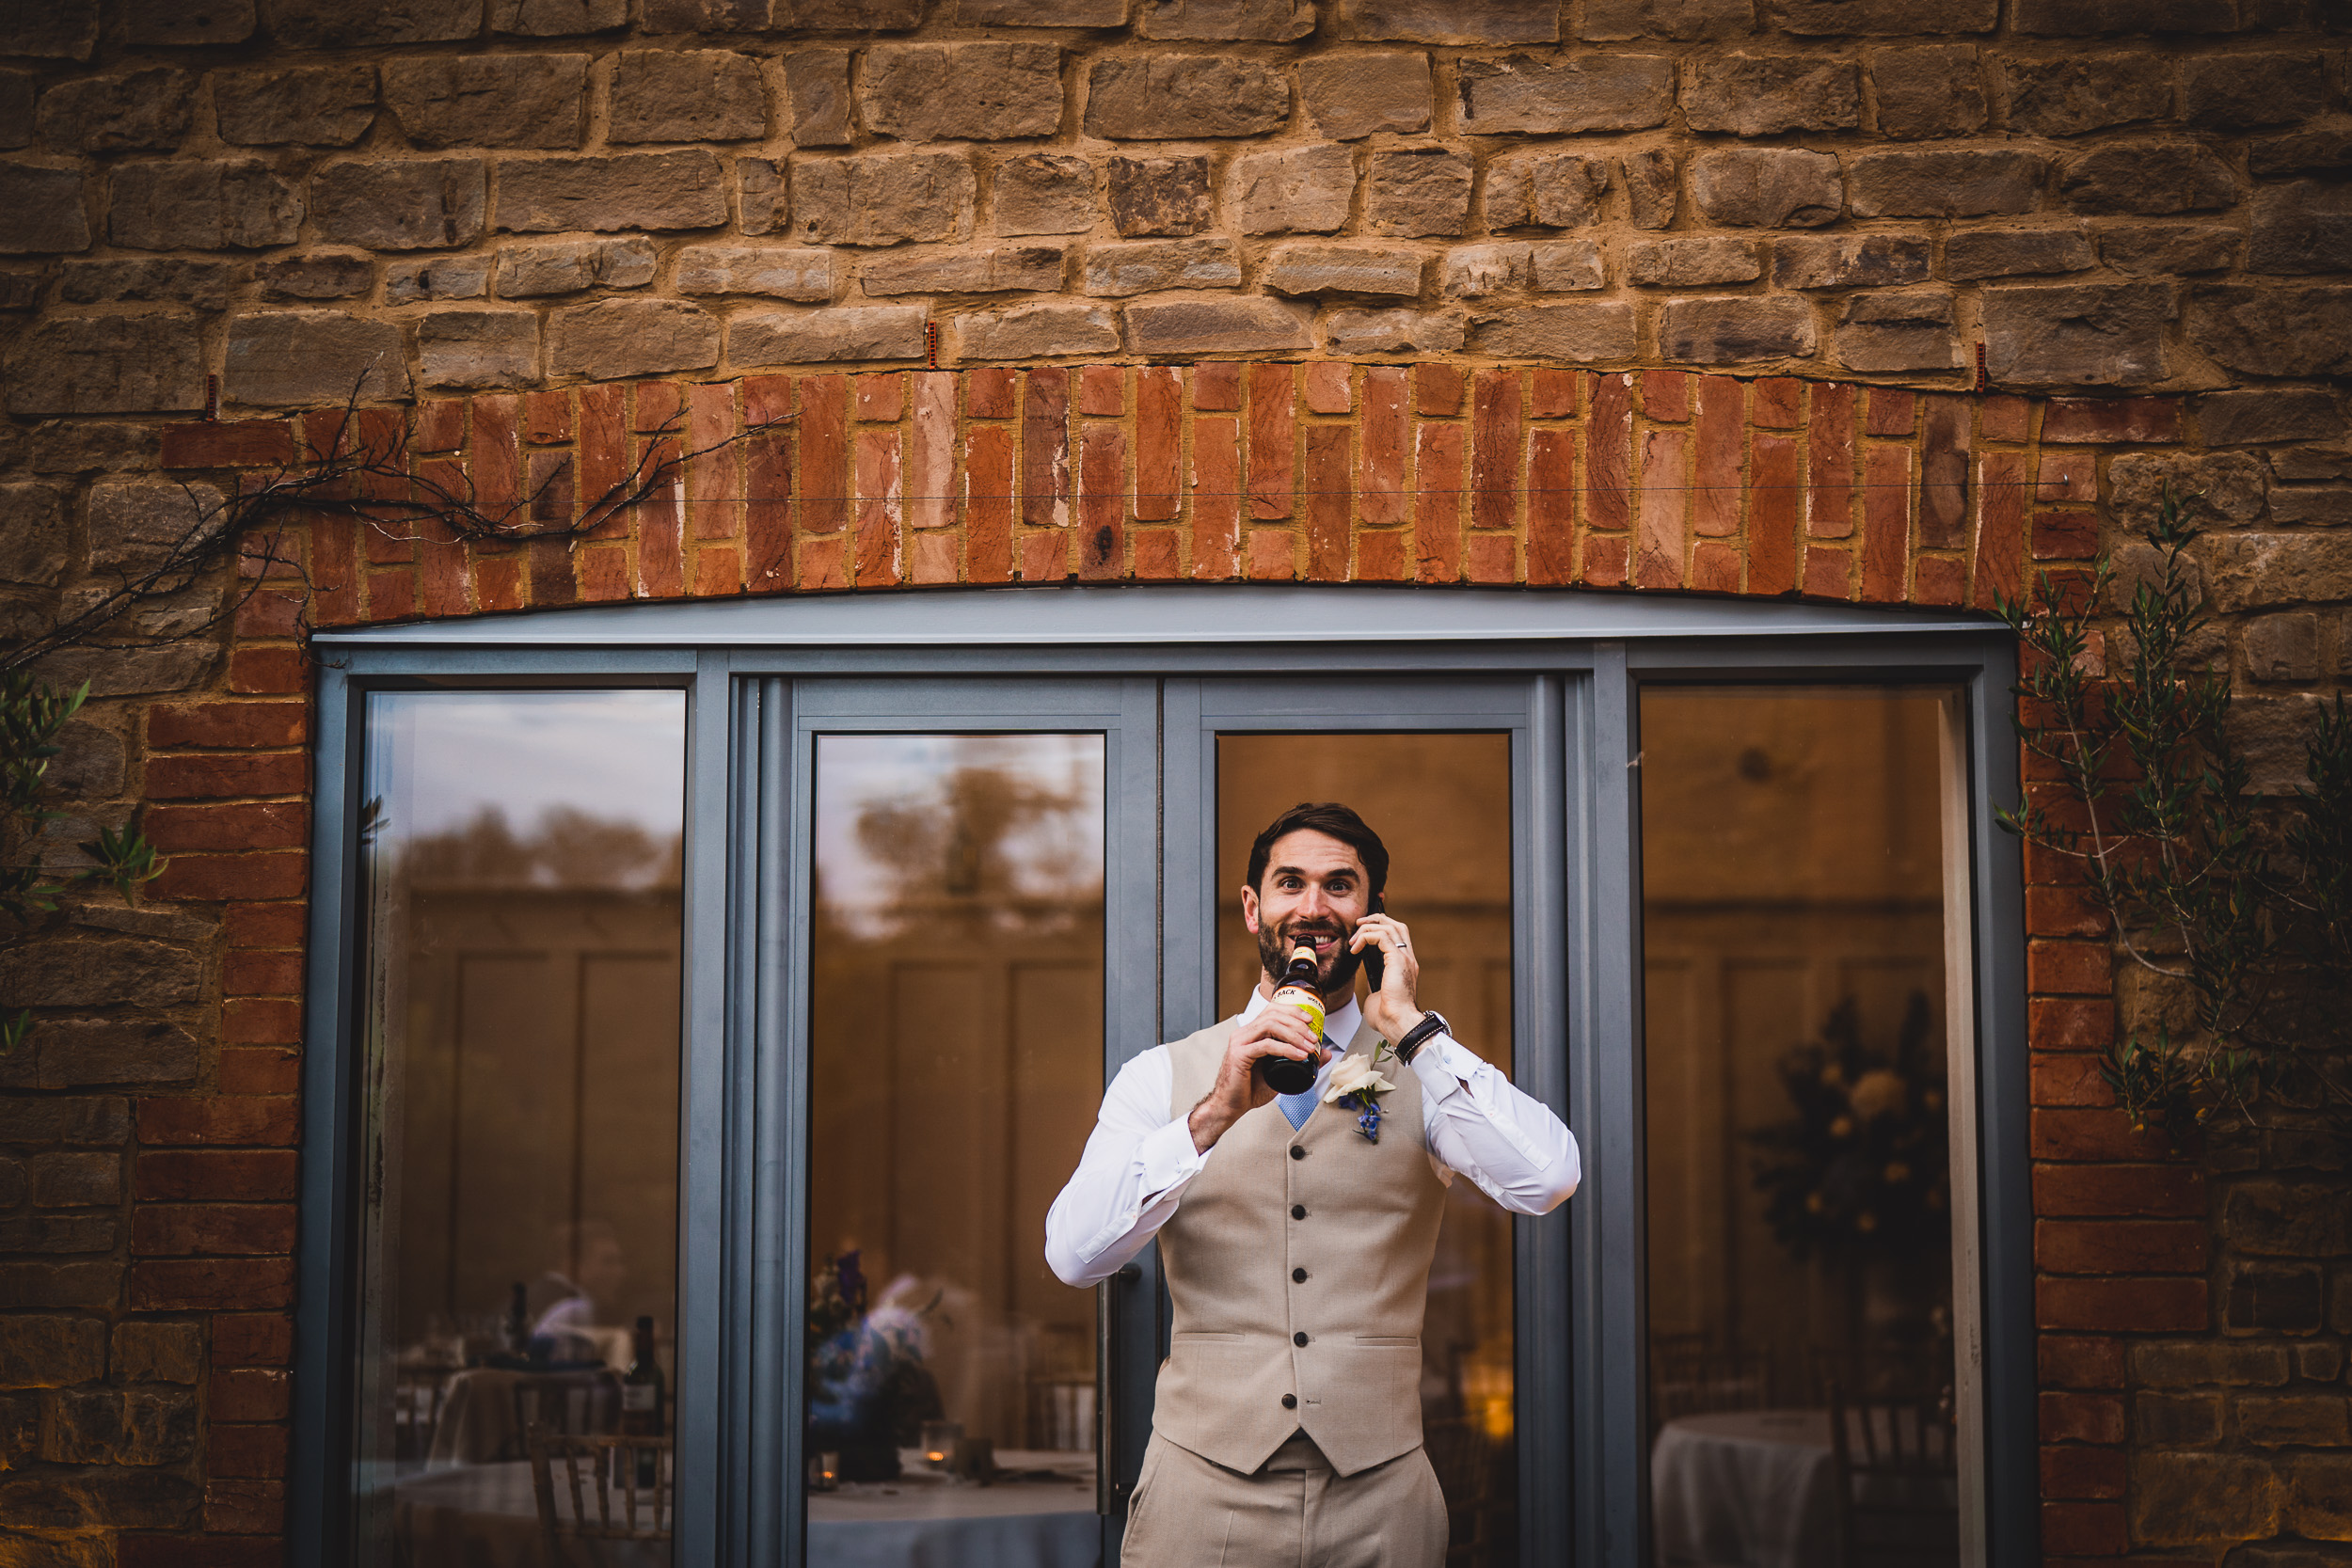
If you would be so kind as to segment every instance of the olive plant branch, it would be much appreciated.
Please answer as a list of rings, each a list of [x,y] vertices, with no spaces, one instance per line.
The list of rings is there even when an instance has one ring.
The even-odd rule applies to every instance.
[[[2100,560],[2085,598],[2062,597],[2045,571],[2029,597],[1996,602],[2028,656],[2012,692],[2025,702],[2012,721],[2027,753],[2049,762],[2079,809],[2079,826],[2062,826],[2035,800],[1995,812],[2001,827],[2081,865],[2090,898],[2110,920],[2115,944],[2141,970],[2185,983],[2201,1047],[2194,1051],[2161,1025],[2151,1046],[2134,1030],[2109,1047],[2101,1071],[2138,1127],[2153,1119],[2176,1133],[2228,1108],[2250,1125],[2258,1101],[2275,1093],[2303,1096],[2352,1137],[2352,1094],[2340,1057],[2352,994],[2352,717],[2340,695],[2307,741],[2309,787],[2296,789],[2283,835],[2269,831],[2253,800],[2250,769],[2229,731],[2232,693],[2226,673],[2199,668],[2193,641],[2213,622],[2209,602],[2193,583],[2187,554],[2200,533],[2189,514],[2201,499],[2164,488],[2147,531],[2158,566],[2121,608],[2132,651],[2124,670],[2093,682],[2086,657],[2095,606],[2111,601],[2112,562]],[[2132,783],[2110,802],[2112,762],[2127,760]]]
[[[2043,731],[2012,714],[2012,726],[2029,752],[2055,765],[2083,803],[2086,830],[2058,830],[2040,807],[2026,801],[2018,809],[1994,808],[2002,827],[2083,864],[2087,879],[2104,906],[2116,904],[2116,863],[2123,848],[2119,830],[2109,831],[2101,808],[2108,788],[2106,773],[2113,742],[2095,738],[2086,699],[2090,686],[2084,664],[2090,649],[2088,606],[2099,602],[2113,578],[2110,562],[2098,561],[2078,610],[2069,611],[2047,569],[2037,576],[2038,609],[2022,594],[2013,599],[1995,591],[1994,607],[2040,663],[2010,689],[2013,696],[2033,700],[2058,715],[2055,742],[2044,738]],[[2150,971],[2178,978],[2187,972],[2169,969],[2143,950],[2124,921],[2110,914],[2110,927],[2127,956]]]

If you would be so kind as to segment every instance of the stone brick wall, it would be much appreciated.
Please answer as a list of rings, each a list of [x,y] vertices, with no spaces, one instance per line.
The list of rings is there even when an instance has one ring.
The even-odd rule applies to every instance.
[[[951,363],[1217,354],[1534,357],[1607,367],[1650,362],[1966,381],[1979,344],[1996,384],[2184,388],[2352,372],[2352,210],[2343,0],[584,0],[257,1],[19,0],[0,77],[0,308],[39,312],[8,348],[8,411],[28,417],[198,409],[212,373],[229,403],[276,408],[419,390],[512,388],[624,375],[921,359],[934,321]]]
[[[1480,582],[1542,591],[1707,592],[1979,609],[2034,571],[2120,552],[2165,479],[2204,490],[2220,522],[2198,554],[2260,782],[2293,786],[2296,725],[2352,674],[2351,136],[2343,0],[19,0],[0,31],[0,638],[44,626],[232,488],[321,441],[357,388],[361,438],[557,522],[665,436],[691,447],[789,414],[580,543],[473,547],[324,522],[135,619],[136,645],[59,655],[44,673],[94,689],[60,759],[49,856],[136,814],[175,863],[141,910],[91,897],[0,954],[0,1004],[40,1020],[0,1084],[0,1564],[275,1564],[283,1505],[310,756],[301,606],[327,625],[649,597],[1073,580]],[[2291,1129],[2224,1142],[2188,1163],[2130,1134],[2096,1077],[2094,1051],[2165,1001],[2113,973],[2104,933],[2055,866],[2027,863],[2045,1542],[2051,1562],[2110,1558],[2287,1568],[2352,1562],[2350,1386],[2352,1198],[2335,1153]],[[269,579],[226,634],[186,635],[255,577]]]

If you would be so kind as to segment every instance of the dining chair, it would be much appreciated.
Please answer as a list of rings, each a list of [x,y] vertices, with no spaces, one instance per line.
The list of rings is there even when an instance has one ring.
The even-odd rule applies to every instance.
[[[615,1434],[577,1435],[555,1433],[533,1421],[526,1431],[544,1568],[563,1568],[563,1539],[666,1542],[673,1538],[675,1519],[675,1452],[671,1437]],[[559,1511],[554,1471],[560,1461],[571,1509],[567,1517]]]
[[[1680,1417],[1724,1411],[1766,1409],[1773,1406],[1775,1389],[1771,1360],[1766,1352],[1735,1344],[1721,1347],[1704,1333],[1651,1337],[1650,1419],[1653,1435],[1668,1421]]]
[[[512,1373],[513,1425],[509,1432],[523,1432],[536,1422],[553,1434],[584,1435],[613,1431],[618,1425],[621,1395],[620,1380],[607,1367]]]
[[[1954,1364],[1952,1340],[1947,1333],[1938,1331],[1929,1335],[1913,1334],[1899,1338],[1882,1336],[1829,1346],[1815,1344],[1805,1350],[1808,1398],[1817,1405],[1826,1405],[1829,1387],[1834,1381],[1849,1399],[1907,1397],[1918,1390],[1950,1383]]]
[[[1959,1519],[1956,1434],[1947,1396],[1848,1398],[1841,1381],[1833,1377],[1825,1381],[1835,1476],[1838,1554],[1842,1568],[1932,1568],[1959,1562]]]
[[[396,1458],[423,1460],[431,1453],[434,1438],[446,1404],[452,1374],[447,1368],[402,1366],[396,1369],[393,1403]]]
[[[1092,1378],[1032,1377],[1028,1385],[1028,1417],[1026,1448],[1050,1451],[1091,1450],[1096,1445],[1096,1420],[1097,1385]]]

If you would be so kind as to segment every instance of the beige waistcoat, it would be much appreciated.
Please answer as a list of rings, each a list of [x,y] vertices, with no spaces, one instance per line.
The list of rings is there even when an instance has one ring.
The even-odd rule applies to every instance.
[[[1153,1428],[1170,1441],[1230,1469],[1252,1473],[1302,1428],[1343,1477],[1410,1451],[1422,1442],[1419,1389],[1426,1289],[1445,1192],[1427,1156],[1418,1078],[1390,1057],[1378,1069],[1397,1086],[1378,1098],[1383,1115],[1376,1144],[1359,1135],[1354,1112],[1322,1103],[1296,1132],[1273,1102],[1248,1112],[1223,1134],[1158,1237],[1174,1314],[1170,1354],[1157,1378]],[[1237,1017],[1172,1043],[1171,1113],[1184,1117],[1213,1085]],[[1347,1053],[1370,1055],[1379,1039],[1369,1026],[1360,1027]]]

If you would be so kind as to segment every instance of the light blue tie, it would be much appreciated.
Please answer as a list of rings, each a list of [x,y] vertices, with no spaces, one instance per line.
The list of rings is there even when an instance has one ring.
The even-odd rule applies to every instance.
[[[1309,1090],[1295,1094],[1284,1094],[1276,1096],[1276,1101],[1289,1124],[1295,1131],[1301,1128],[1311,1113],[1319,1099],[1319,1092],[1311,1085]],[[1336,1049],[1328,1037],[1325,1037],[1320,1043],[1327,1053]]]

